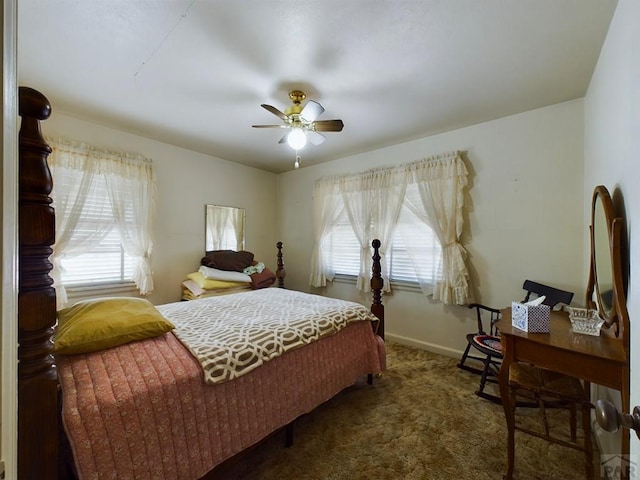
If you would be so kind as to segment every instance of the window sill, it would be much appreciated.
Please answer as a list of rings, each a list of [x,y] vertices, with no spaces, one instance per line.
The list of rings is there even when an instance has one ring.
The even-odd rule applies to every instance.
[[[419,284],[414,282],[398,281],[391,281],[392,290],[407,291],[411,292],[422,293],[422,290]],[[335,274],[333,282],[336,283],[350,284],[355,285],[356,283],[356,276],[351,275],[339,274]]]
[[[136,285],[132,282],[128,282],[126,283],[90,285],[67,287],[67,292],[68,300],[70,303],[96,297],[117,296],[115,295],[128,296],[140,296]]]

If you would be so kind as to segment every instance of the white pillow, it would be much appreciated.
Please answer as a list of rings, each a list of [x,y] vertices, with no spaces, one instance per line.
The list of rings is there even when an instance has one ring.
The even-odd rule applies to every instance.
[[[241,272],[220,270],[202,265],[200,266],[199,271],[205,278],[209,279],[225,281],[250,283],[252,278],[248,275]]]

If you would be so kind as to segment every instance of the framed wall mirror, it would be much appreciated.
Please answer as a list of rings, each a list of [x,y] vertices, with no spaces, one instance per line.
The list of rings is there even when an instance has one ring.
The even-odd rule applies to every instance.
[[[608,191],[605,186],[596,186],[592,198],[591,221],[590,229],[591,261],[589,280],[587,291],[587,303],[589,308],[597,309],[600,315],[605,321],[606,328],[614,327],[615,334],[619,337],[621,326],[626,337],[628,330],[628,320],[626,306],[626,293],[624,289],[621,247],[622,243],[623,218],[615,217],[613,204]]]
[[[233,250],[237,251],[244,250],[245,246],[245,210],[242,208],[207,204],[205,207],[205,252],[216,250]]]

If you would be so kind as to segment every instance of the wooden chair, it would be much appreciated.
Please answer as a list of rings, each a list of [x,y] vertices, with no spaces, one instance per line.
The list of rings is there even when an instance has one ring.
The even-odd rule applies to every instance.
[[[474,393],[480,397],[496,403],[501,403],[501,397],[485,391],[486,383],[497,383],[498,372],[503,358],[500,337],[495,325],[500,318],[500,310],[480,304],[475,303],[467,306],[476,310],[477,324],[477,331],[466,335],[467,345],[457,366],[460,368],[480,375],[479,389]],[[523,302],[527,302],[541,296],[545,296],[544,304],[552,308],[560,304],[569,305],[573,297],[573,293],[528,280],[524,280],[523,288],[526,292]],[[468,359],[481,362],[482,366],[478,368],[467,364]],[[477,355],[471,355],[472,350]],[[488,329],[483,328],[488,325]]]
[[[509,438],[513,439],[514,432],[519,431],[545,440],[557,444],[584,452],[585,456],[586,479],[594,479],[592,435],[590,410],[594,407],[590,402],[589,384],[578,379],[570,376],[522,363],[513,363],[510,368],[509,375],[509,384],[511,404],[509,406],[513,419],[513,430],[509,432]],[[569,422],[569,439],[559,436],[557,432],[550,432],[546,409],[551,407],[556,408],[568,408],[570,417]],[[521,404],[522,398],[540,407],[543,429],[536,429],[532,426],[523,422],[518,424],[515,416],[516,408]],[[577,412],[579,408],[581,413],[583,436],[582,443],[577,440]]]
[[[467,305],[469,309],[476,309],[477,331],[466,335],[467,345],[457,366],[470,372],[481,375],[479,387],[474,393],[480,397],[496,403],[501,403],[500,397],[486,392],[485,387],[487,382],[496,383],[502,357],[502,351],[499,334],[495,326],[500,317],[500,310],[476,303]],[[467,364],[467,360],[474,360],[481,363],[483,367],[479,368]],[[483,326],[488,325],[488,330]],[[477,353],[473,356],[472,351]]]

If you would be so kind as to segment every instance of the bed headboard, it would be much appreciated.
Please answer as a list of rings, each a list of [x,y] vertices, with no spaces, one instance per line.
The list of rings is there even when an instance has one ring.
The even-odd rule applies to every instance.
[[[47,162],[51,149],[41,136],[40,121],[50,117],[51,109],[48,99],[38,91],[25,87],[19,87],[19,114],[22,118],[19,134],[19,164],[18,289],[18,476],[22,479],[58,479],[58,388],[57,373],[52,353],[53,349],[52,337],[56,320],[56,297],[52,279],[49,275],[52,266],[49,260],[55,238],[55,217],[49,194],[53,185]]]

